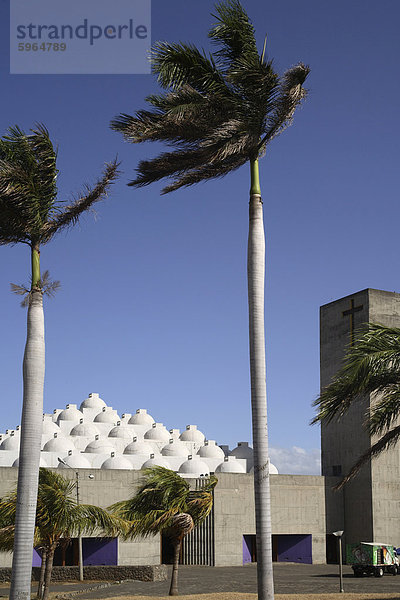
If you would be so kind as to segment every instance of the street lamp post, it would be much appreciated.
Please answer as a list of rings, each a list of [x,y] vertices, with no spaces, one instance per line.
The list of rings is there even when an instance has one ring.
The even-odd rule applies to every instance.
[[[342,555],[342,538],[344,531],[340,530],[340,531],[333,532],[333,536],[334,535],[338,538],[339,546],[339,568],[340,588],[340,592],[342,593],[344,592],[343,585],[343,576]]]
[[[79,580],[82,581],[84,580],[83,565],[82,535],[79,532],[78,541],[78,553],[79,575]],[[77,505],[80,506],[79,485],[79,474],[78,470],[75,471],[76,479],[76,495]],[[69,465],[62,459],[58,456],[58,462],[69,468],[73,470],[73,468]],[[93,474],[92,476],[88,476],[93,479]]]

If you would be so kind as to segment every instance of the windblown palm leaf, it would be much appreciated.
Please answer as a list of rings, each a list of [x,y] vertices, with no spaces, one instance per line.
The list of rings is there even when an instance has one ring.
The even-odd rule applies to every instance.
[[[213,490],[217,483],[217,479],[213,476],[208,479],[200,490],[191,489],[189,483],[171,470],[161,467],[152,467],[144,470],[145,481],[131,499],[119,502],[109,507],[113,514],[122,519],[131,523],[129,530],[125,534],[126,538],[148,537],[163,533],[171,539],[174,549],[174,564],[170,590],[170,595],[177,595],[177,574],[180,548],[182,539],[191,532],[193,528],[204,520],[211,511],[213,503]]]
[[[365,416],[364,425],[370,435],[382,436],[366,450],[337,487],[339,489],[357,474],[362,466],[371,459],[395,444],[400,439],[400,427],[397,422],[400,415],[400,329],[387,327],[377,324],[368,324],[367,328],[358,331],[354,344],[349,347],[344,360],[344,364],[332,381],[321,393],[314,403],[318,411],[312,422],[314,424],[318,422],[329,423],[334,420],[340,421],[354,402],[361,401],[366,395],[377,394]]]

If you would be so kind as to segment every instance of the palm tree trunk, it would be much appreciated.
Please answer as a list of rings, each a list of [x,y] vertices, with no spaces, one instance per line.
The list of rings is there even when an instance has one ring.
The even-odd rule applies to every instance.
[[[23,362],[23,403],[21,425],[21,435],[18,480],[14,546],[10,600],[30,600],[33,546],[41,445],[45,356],[43,300],[40,285],[39,253],[38,248],[32,248],[32,289],[29,303],[27,319],[27,338]]]
[[[51,577],[52,573],[53,562],[56,545],[56,543],[54,543],[50,546],[47,557],[44,584],[44,588],[42,598],[42,600],[47,600],[50,590]]]
[[[43,593],[44,578],[47,560],[47,549],[45,546],[42,551],[42,559],[40,573],[39,581],[38,585],[37,598],[40,600],[42,599]]]
[[[180,537],[178,538],[174,538],[172,541],[174,553],[171,581],[169,593],[170,596],[174,595],[178,595],[178,570],[182,538]]]
[[[265,250],[265,239],[263,223],[263,211],[258,171],[258,161],[254,159],[251,163],[251,183],[249,213],[248,268],[249,337],[251,385],[252,419],[253,431],[254,465],[255,512],[256,524],[258,600],[274,600],[274,591],[272,561],[272,540],[270,502],[270,487],[267,418],[264,312]]]

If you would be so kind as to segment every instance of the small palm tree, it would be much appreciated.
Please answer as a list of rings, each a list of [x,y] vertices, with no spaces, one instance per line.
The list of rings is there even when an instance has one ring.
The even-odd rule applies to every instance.
[[[371,436],[376,435],[381,436],[360,457],[336,488],[340,489],[359,472],[362,466],[371,459],[397,443],[400,437],[400,426],[397,422],[400,412],[400,329],[388,327],[377,324],[368,324],[367,329],[359,330],[353,344],[349,346],[342,366],[328,386],[324,388],[314,403],[318,411],[311,424],[322,422],[327,424],[334,420],[340,421],[354,402],[360,401],[366,395],[377,394],[365,417],[364,426]]]
[[[43,405],[44,368],[45,361],[43,299],[46,288],[40,269],[40,254],[41,246],[48,243],[55,234],[76,223],[83,212],[104,197],[110,184],[116,178],[117,166],[116,162],[106,165],[103,176],[92,189],[87,189],[83,196],[69,203],[58,201],[56,182],[57,174],[56,155],[47,130],[42,124],[27,135],[19,127],[10,128],[8,135],[0,139],[0,245],[26,244],[30,248],[31,260],[31,285],[28,293],[27,336],[23,364],[23,399],[18,487],[18,503],[13,560],[12,582],[10,596],[14,600],[28,600],[30,596],[32,553],[39,468]],[[16,286],[18,292],[24,292],[23,288]],[[54,287],[50,285],[47,291],[51,293]]]
[[[84,534],[90,535],[96,532],[109,536],[116,536],[127,531],[127,524],[121,519],[94,505],[78,504],[76,497],[76,483],[56,472],[41,467],[39,475],[39,480],[35,527],[35,546],[42,548],[42,567],[37,596],[43,600],[47,600],[49,593],[54,554],[57,546],[73,537]],[[17,491],[15,490],[0,500],[0,523],[7,525],[0,529],[0,548],[4,551],[11,551],[14,533],[14,523],[17,501]]]
[[[108,508],[116,515],[126,521],[131,521],[132,525],[127,537],[152,536],[162,533],[170,538],[174,551],[173,565],[169,595],[178,595],[178,568],[181,546],[183,538],[205,519],[212,509],[213,501],[213,490],[218,481],[215,477],[211,477],[200,490],[193,490],[188,483],[176,473],[163,467],[152,467],[144,470],[145,482],[131,499],[119,502]]]
[[[170,180],[163,193],[210,179],[221,177],[245,164],[250,163],[250,191],[248,257],[248,290],[251,388],[253,432],[257,545],[258,592],[260,600],[274,598],[273,584],[267,422],[264,311],[265,241],[263,225],[263,212],[259,174],[259,158],[265,153],[267,145],[291,123],[296,108],[306,95],[303,85],[310,69],[301,62],[279,76],[265,54],[265,46],[260,56],[256,45],[254,28],[238,0],[229,0],[216,5],[216,23],[209,32],[209,37],[218,49],[210,57],[190,44],[161,42],[153,47],[151,57],[153,71],[165,93],[147,97],[152,110],[140,110],[134,117],[123,113],[112,121],[111,127],[123,134],[126,140],[135,143],[150,141],[162,141],[173,147],[172,151],[162,153],[159,157],[139,163],[137,176],[129,185],[140,187],[165,178]]]

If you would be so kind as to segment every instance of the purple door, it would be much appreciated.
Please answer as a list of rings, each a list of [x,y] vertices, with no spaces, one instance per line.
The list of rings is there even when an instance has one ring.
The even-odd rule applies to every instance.
[[[83,554],[83,561],[84,565],[118,565],[118,542],[117,538],[84,538],[82,546]]]
[[[280,562],[291,562],[312,564],[312,535],[277,535],[277,560]]]

